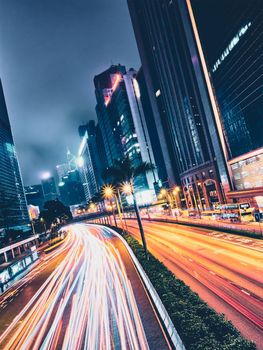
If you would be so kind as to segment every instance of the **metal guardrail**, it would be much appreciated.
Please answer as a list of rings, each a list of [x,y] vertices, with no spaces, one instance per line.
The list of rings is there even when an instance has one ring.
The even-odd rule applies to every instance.
[[[175,328],[173,323],[159,296],[156,291],[147,275],[130,247],[124,238],[118,233],[112,229],[108,228],[105,228],[116,236],[122,241],[131,257],[150,295],[157,309],[165,327],[176,350],[185,350],[184,345],[178,333]]]
[[[37,234],[35,235],[30,237],[24,240],[19,241],[8,246],[6,246],[0,249],[0,254],[4,253],[8,251],[18,247],[22,245],[30,242],[38,238],[40,236]]]

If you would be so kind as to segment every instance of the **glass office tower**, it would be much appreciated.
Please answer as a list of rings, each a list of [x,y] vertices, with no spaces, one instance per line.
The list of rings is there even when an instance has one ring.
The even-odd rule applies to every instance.
[[[97,102],[96,110],[98,119],[98,124],[101,130],[106,156],[106,160],[107,166],[112,166],[116,160],[120,160],[127,156],[131,160],[132,166],[137,167],[143,162],[155,164],[154,157],[141,103],[138,83],[136,79],[137,72],[131,69],[127,72],[125,66],[121,65],[112,65],[111,67],[94,78],[95,91]],[[136,177],[134,182],[137,189],[142,190],[153,189],[157,176],[154,171]]]
[[[263,206],[263,70],[263,2],[259,0],[225,0],[205,2],[205,1],[191,0],[202,44],[204,50],[220,112],[221,123],[227,148],[227,159],[232,177],[233,189],[228,195],[229,199],[235,199],[241,202],[246,201],[258,202],[259,206]]]
[[[29,221],[24,191],[20,171],[13,139],[6,105],[1,80],[0,83],[0,229],[25,229]]]
[[[171,184],[179,180],[185,196],[187,207],[192,208],[211,208],[217,203],[223,202],[225,198],[224,194],[229,188],[229,182],[226,164],[216,125],[213,105],[208,90],[198,50],[188,7],[185,0],[162,0],[158,1],[146,0],[128,0],[129,8],[140,55],[146,83],[152,104],[154,115],[156,110],[155,105],[159,107],[159,122],[157,117],[153,120],[156,124],[161,147],[165,149],[166,156],[164,158],[168,175]]]

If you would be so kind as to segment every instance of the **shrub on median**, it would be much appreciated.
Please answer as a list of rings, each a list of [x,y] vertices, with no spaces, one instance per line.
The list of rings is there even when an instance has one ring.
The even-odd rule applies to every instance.
[[[142,245],[128,234],[124,234],[123,236],[131,247],[160,297],[172,320],[187,350],[255,350],[256,348],[254,343],[243,338],[238,330],[234,327],[232,323],[226,320],[223,314],[218,314],[204,302],[199,298],[198,294],[194,293],[184,282],[178,279],[158,260],[151,255],[148,261],[145,257]]]

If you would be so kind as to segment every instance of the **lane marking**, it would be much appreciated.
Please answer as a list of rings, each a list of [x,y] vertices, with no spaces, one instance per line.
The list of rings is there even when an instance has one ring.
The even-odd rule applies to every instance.
[[[251,294],[243,289],[241,289],[242,292],[247,295],[250,296]]]

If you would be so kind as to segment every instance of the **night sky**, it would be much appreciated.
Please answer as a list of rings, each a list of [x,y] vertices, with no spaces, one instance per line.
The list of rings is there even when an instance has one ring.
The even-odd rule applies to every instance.
[[[55,165],[65,161],[67,146],[75,154],[79,146],[78,126],[83,122],[96,118],[95,111],[95,99],[93,83],[93,76],[108,68],[112,64],[122,63],[128,68],[132,67],[138,69],[140,65],[138,53],[126,2],[126,0],[0,0],[0,72],[20,164],[25,185],[40,183],[41,171],[53,171]]]

